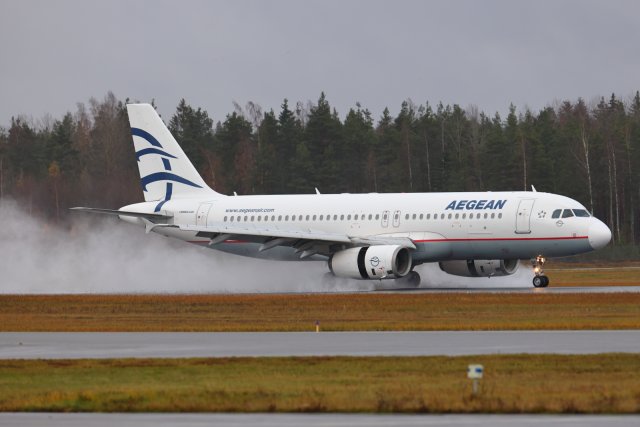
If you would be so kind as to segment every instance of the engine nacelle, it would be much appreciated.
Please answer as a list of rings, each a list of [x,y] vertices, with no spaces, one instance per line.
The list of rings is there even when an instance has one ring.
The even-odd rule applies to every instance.
[[[340,277],[358,279],[392,279],[406,276],[411,271],[412,261],[411,253],[408,248],[397,245],[381,245],[365,247],[352,248],[337,252],[330,258],[328,264],[329,268],[334,275]]]
[[[439,263],[440,269],[449,274],[466,277],[480,277],[507,276],[515,273],[519,266],[519,260],[514,259],[508,260],[463,260],[443,261]]]

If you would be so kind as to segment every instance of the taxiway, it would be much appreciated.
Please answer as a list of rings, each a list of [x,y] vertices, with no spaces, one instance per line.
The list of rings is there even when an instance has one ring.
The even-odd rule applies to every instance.
[[[0,333],[0,359],[68,359],[91,358],[154,358],[259,356],[405,356],[503,354],[529,353],[582,354],[617,352],[640,353],[640,330],[582,331],[448,331],[426,332],[276,332],[198,333],[110,333],[106,332],[90,333]]]
[[[590,415],[489,415],[483,414],[453,415],[343,414],[104,414],[16,413],[0,414],[0,425],[16,427],[30,426],[64,427],[89,426],[96,427],[127,426],[146,427],[173,426],[178,425],[185,427],[228,426],[286,427],[303,425],[308,427],[363,426],[371,427],[456,426],[467,425],[480,427],[489,426],[511,426],[515,425],[529,427],[560,425],[567,427],[593,427],[605,425],[614,427],[637,426],[640,422],[640,416]]]

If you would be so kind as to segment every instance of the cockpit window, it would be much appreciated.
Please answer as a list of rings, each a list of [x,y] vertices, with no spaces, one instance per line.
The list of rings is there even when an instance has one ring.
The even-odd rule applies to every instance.
[[[571,209],[566,209],[563,211],[562,218],[564,218],[573,217],[574,215]]]
[[[552,218],[555,219],[559,218],[561,214],[562,210],[561,209],[557,209],[556,211],[555,209],[552,215]]]
[[[583,209],[573,209],[573,213],[574,213],[576,217],[590,217],[590,215],[588,211]]]

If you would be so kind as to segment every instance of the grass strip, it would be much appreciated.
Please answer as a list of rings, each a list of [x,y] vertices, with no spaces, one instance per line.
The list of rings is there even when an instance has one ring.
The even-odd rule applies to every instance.
[[[636,286],[640,285],[640,269],[637,265],[628,263],[623,265],[611,264],[606,264],[602,265],[596,264],[579,265],[563,264],[550,262],[547,268],[545,266],[545,272],[549,276],[552,286],[556,287],[577,286]]]
[[[604,354],[599,355],[506,355],[447,357],[349,357],[178,359],[47,360],[33,361],[0,361],[0,411],[179,412],[382,412],[434,413],[640,413],[640,354]],[[486,368],[478,396],[472,396],[470,380],[465,377],[468,363],[481,363]]]
[[[392,294],[374,294],[249,295],[78,295],[32,296],[6,295],[0,297],[0,331],[127,331],[138,332],[161,331],[307,331],[315,330],[315,322],[319,320],[322,331],[358,331],[501,330],[571,330],[640,329],[640,293],[582,294],[502,294],[456,293]]]

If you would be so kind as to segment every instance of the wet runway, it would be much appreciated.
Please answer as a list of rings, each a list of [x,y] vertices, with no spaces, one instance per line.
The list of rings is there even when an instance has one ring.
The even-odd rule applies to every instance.
[[[640,415],[626,416],[604,415],[597,416],[581,415],[405,415],[386,414],[382,415],[368,414],[103,414],[17,413],[0,414],[0,425],[10,427],[42,426],[53,427],[80,427],[88,426],[97,427],[126,426],[147,427],[170,426],[197,427],[214,425],[223,427],[230,426],[286,427],[303,425],[307,427],[352,426],[391,426],[402,427],[425,426],[458,426],[462,425],[475,426],[555,426],[560,425],[568,427],[631,426],[640,425]]]
[[[535,353],[580,354],[615,352],[640,353],[640,330],[616,331],[477,331],[397,332],[295,332],[181,333],[0,333],[0,359],[55,359],[145,357],[166,358],[195,357],[266,356],[399,356],[500,354]]]

